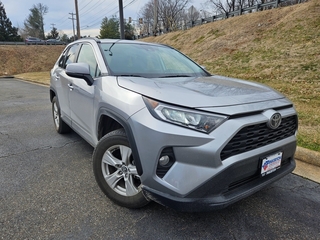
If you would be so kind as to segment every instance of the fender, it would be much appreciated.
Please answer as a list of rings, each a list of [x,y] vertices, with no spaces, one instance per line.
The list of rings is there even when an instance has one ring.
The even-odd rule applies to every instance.
[[[141,163],[140,158],[136,144],[135,139],[130,126],[127,120],[122,116],[105,108],[100,108],[99,111],[96,126],[96,132],[98,137],[99,126],[99,122],[102,116],[103,115],[107,116],[111,118],[115,121],[119,123],[124,129],[128,139],[131,148],[138,174],[141,176],[143,173],[143,171]]]

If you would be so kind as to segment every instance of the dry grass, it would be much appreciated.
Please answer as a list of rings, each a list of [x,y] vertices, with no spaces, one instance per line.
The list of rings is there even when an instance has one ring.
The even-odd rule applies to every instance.
[[[13,46],[0,46],[0,76],[5,75],[11,75],[29,72],[37,72],[48,71],[52,68],[65,46],[46,46],[41,45],[37,46],[15,45]]]
[[[42,84],[45,85],[49,85],[50,83],[50,72],[48,71],[44,71],[46,72],[37,72],[23,73],[15,75],[15,77],[23,80],[30,81],[36,83]]]
[[[320,27],[320,0],[310,0],[309,2],[297,5],[249,14],[199,26],[186,31],[179,31],[156,37],[147,38],[142,41],[157,42],[173,46],[203,65],[212,73],[257,81],[268,85],[283,93],[293,101],[299,114],[299,124],[298,145],[320,152]],[[0,46],[0,76],[6,74],[10,75],[22,73],[28,73],[16,76],[22,78],[49,84],[49,72],[62,50],[64,46]]]

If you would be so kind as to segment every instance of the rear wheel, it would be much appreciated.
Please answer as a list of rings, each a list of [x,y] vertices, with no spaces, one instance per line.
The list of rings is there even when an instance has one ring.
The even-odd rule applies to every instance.
[[[140,208],[148,204],[148,200],[144,196],[142,192],[140,178],[137,171],[130,146],[125,133],[123,129],[119,129],[105,135],[99,142],[94,151],[93,156],[93,169],[96,180],[101,189],[112,201],[121,206],[129,208]]]
[[[54,97],[52,100],[52,111],[53,119],[56,131],[61,134],[65,133],[70,132],[71,129],[70,128],[61,118],[60,108],[59,103],[57,97]]]

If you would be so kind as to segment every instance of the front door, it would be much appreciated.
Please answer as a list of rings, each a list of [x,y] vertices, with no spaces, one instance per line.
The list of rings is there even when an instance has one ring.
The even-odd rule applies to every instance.
[[[82,79],[72,78],[71,90],[69,94],[70,107],[71,111],[72,126],[82,134],[85,139],[91,143],[95,141],[91,138],[94,136],[95,117],[94,116],[94,95],[96,86],[95,85],[95,81],[91,87]],[[100,71],[96,59],[94,52],[90,44],[83,44],[80,50],[77,61],[79,63],[85,63],[89,64],[90,68],[90,74],[94,79],[100,76]]]

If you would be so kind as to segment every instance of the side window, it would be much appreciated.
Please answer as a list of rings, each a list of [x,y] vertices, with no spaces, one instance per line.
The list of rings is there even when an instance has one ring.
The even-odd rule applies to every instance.
[[[90,70],[90,75],[94,78],[100,76],[101,73],[96,60],[92,47],[88,44],[83,44],[80,51],[77,62],[80,63],[85,63],[89,64]]]
[[[63,56],[65,56],[62,63],[62,68],[66,68],[66,66],[70,63],[75,63],[76,61],[77,54],[79,46],[79,44],[75,44],[74,46],[73,44],[67,52],[66,55]],[[60,67],[60,63],[59,61],[59,65]]]
[[[67,51],[66,49],[61,56],[59,60],[58,65],[59,67],[64,68],[64,64]]]

